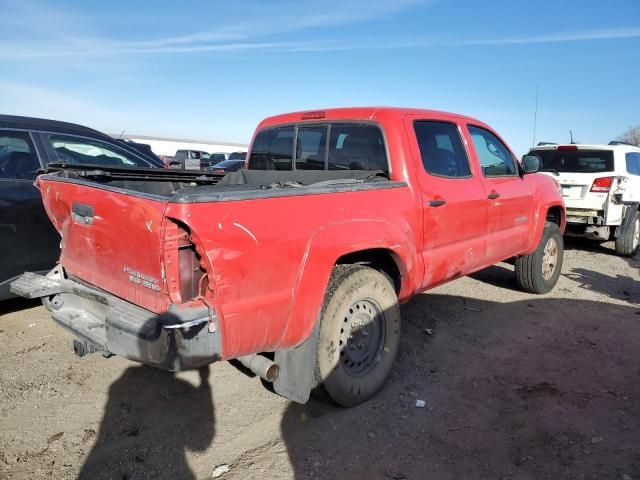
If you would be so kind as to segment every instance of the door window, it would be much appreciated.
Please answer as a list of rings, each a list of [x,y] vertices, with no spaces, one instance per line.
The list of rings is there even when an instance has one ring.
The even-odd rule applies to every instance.
[[[517,174],[515,162],[506,146],[494,135],[490,132],[482,128],[473,126],[469,126],[469,131],[477,153],[483,173],[484,177],[509,176],[513,176]]]
[[[133,155],[105,142],[98,140],[72,136],[60,135],[50,135],[49,140],[59,161],[70,164],[89,164],[111,166],[136,166],[147,167],[151,166],[149,163]]]
[[[451,123],[430,121],[415,121],[414,129],[419,147],[423,165],[426,172],[433,175],[454,178],[469,178],[471,174],[468,159],[457,126]]]
[[[640,175],[640,153],[636,152],[630,152],[626,154],[626,158],[627,170],[629,174],[636,175]]]
[[[9,179],[20,179],[33,180],[36,176],[36,172],[41,166],[36,155],[28,133],[20,132],[4,132],[0,131],[0,178]]]

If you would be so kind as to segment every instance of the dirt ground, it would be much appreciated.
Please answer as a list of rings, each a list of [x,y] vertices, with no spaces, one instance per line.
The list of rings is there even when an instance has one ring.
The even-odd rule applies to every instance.
[[[302,407],[270,393],[257,378],[250,378],[228,363],[213,364],[208,372],[189,372],[173,375],[117,358],[94,355],[79,359],[72,354],[71,335],[55,325],[39,304],[16,301],[0,304],[0,479],[76,478],[149,479],[394,479],[640,479],[640,258],[624,259],[614,256],[609,243],[599,246],[574,240],[568,244],[563,273],[554,292],[537,297],[517,291],[511,265],[503,264],[420,295],[403,307],[404,331],[400,356],[387,387],[372,400],[350,411],[314,400]],[[416,400],[425,400],[425,408],[416,408]]]

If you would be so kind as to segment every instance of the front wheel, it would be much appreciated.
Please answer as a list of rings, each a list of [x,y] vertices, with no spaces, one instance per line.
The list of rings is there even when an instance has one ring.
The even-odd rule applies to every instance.
[[[316,358],[316,379],[336,403],[348,407],[357,405],[367,400],[380,390],[388,378],[399,348],[400,330],[400,313],[397,296],[393,285],[387,276],[371,268],[358,265],[341,265],[334,268],[322,311]]]
[[[547,293],[555,287],[561,272],[564,248],[563,239],[560,229],[555,223],[547,222],[539,245],[533,253],[516,258],[515,265],[516,278],[520,288],[529,293],[542,294]]]

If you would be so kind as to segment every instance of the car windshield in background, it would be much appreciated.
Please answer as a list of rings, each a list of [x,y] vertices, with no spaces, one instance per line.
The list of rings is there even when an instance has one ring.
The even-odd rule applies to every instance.
[[[229,155],[229,160],[243,160],[243,162],[246,158],[246,152],[234,152]]]
[[[119,149],[112,145],[97,140],[78,137],[58,135],[51,135],[49,139],[51,144],[55,151],[59,161],[68,164],[88,164],[112,166],[129,166],[150,167],[151,164],[137,157],[130,153]]]
[[[609,172],[614,170],[614,162],[613,151],[609,150],[565,150],[561,149],[555,150],[532,150],[529,155],[535,155],[541,159],[541,171],[551,171],[577,173],[596,173]]]
[[[296,128],[290,126],[267,128],[258,133],[254,142],[249,160],[249,168],[255,170],[381,170],[388,173],[389,169],[383,137],[380,128],[374,125],[348,124],[336,124],[327,125],[301,125]]]

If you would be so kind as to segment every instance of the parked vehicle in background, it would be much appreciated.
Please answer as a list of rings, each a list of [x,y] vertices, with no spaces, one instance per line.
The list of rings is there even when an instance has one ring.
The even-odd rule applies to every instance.
[[[233,152],[229,154],[228,159],[231,160],[246,160],[247,152]]]
[[[150,158],[157,163],[158,161],[164,165],[167,163],[159,156],[154,153],[150,145],[143,143],[136,142],[128,139],[115,139],[118,141],[124,143],[137,151],[144,156]]]
[[[209,169],[217,173],[224,173],[237,171],[243,167],[245,163],[245,160],[226,160],[217,164]]]
[[[161,167],[162,163],[124,143],[118,142],[111,137],[92,129],[70,123],[16,116],[0,115],[0,300],[9,298],[9,282],[25,271],[47,271],[52,268],[59,256],[60,237],[52,226],[43,208],[40,192],[33,184],[38,171],[53,162],[71,165],[83,164],[120,166]]]
[[[215,165],[226,159],[225,153],[212,153],[208,154],[201,159],[200,164],[200,170],[208,170]]]
[[[619,255],[632,256],[640,250],[640,147],[620,142],[614,141],[606,145],[571,144],[567,145],[540,145],[530,150],[529,155],[534,155],[540,159],[541,170],[556,179],[561,187],[567,210],[567,232],[600,241],[615,239],[615,250]]]
[[[173,156],[165,155],[159,155],[160,160],[162,161],[167,168],[177,168],[179,167],[171,166],[171,164],[174,160],[174,158]]]
[[[179,168],[189,170],[201,170],[210,166],[210,154],[206,152],[197,150],[188,150],[177,150],[175,155],[170,165],[171,168]]]
[[[54,225],[65,234],[60,264],[46,276],[26,274],[12,284],[14,291],[30,298],[41,297],[56,320],[77,335],[75,346],[77,353],[99,352],[115,354],[164,369],[177,370],[200,367],[217,360],[236,359],[273,385],[276,392],[296,402],[306,402],[313,387],[320,384],[338,404],[354,406],[373,396],[386,382],[398,351],[401,327],[399,304],[415,294],[515,256],[515,278],[525,291],[544,294],[555,286],[562,267],[565,210],[556,182],[535,172],[539,162],[532,157],[520,164],[506,145],[488,125],[469,117],[427,110],[379,108],[351,108],[286,114],[266,119],[257,127],[248,158],[248,167],[215,180],[201,175],[179,181],[182,171],[146,171],[136,181],[112,168],[107,175],[93,175],[81,167],[39,176],[44,203]]]

